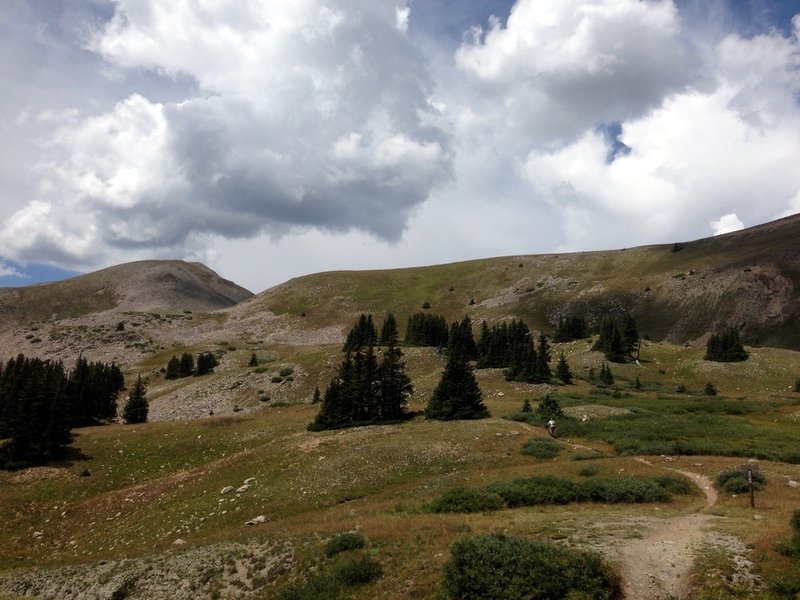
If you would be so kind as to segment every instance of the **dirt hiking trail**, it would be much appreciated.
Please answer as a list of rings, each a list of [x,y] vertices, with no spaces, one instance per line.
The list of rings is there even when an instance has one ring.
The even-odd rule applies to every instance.
[[[620,559],[624,597],[629,600],[655,600],[686,597],[690,590],[692,570],[695,552],[708,536],[710,523],[714,517],[701,511],[661,520],[645,531],[640,539],[633,539],[622,548]],[[706,508],[713,506],[717,500],[717,494],[708,478],[700,474],[670,469],[691,479],[706,495]],[[636,458],[640,462],[651,464],[647,459]]]

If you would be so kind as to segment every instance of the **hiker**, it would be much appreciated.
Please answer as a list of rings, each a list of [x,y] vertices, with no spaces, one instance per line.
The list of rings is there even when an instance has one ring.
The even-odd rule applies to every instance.
[[[547,427],[549,435],[552,437],[556,437],[555,426],[556,425],[555,420],[551,418],[547,423]]]

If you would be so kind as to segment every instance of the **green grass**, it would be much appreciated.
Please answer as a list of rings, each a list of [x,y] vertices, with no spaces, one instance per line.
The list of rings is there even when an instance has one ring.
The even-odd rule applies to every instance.
[[[592,420],[583,423],[573,420],[562,419],[559,424],[560,435],[601,440],[609,444],[620,454],[669,455],[707,455],[752,458],[781,461],[796,464],[800,463],[800,449],[797,445],[797,429],[789,424],[747,420],[740,417],[715,414],[686,414],[644,412],[636,414]]]

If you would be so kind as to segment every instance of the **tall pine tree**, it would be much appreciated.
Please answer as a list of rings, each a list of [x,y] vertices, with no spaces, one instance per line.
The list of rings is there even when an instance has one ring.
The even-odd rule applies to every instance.
[[[441,379],[432,396],[425,411],[425,416],[430,419],[445,420],[478,419],[489,417],[489,412],[482,399],[482,394],[471,367],[467,362],[456,357],[449,357]]]
[[[128,399],[123,410],[123,419],[125,423],[135,424],[136,423],[143,423],[147,421],[149,409],[149,404],[146,395],[146,389],[141,377],[142,376],[138,376],[137,380],[129,393]]]

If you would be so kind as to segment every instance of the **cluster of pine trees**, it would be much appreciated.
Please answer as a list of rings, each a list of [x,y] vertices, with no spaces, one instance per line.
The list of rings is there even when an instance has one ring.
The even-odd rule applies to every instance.
[[[551,349],[546,335],[542,332],[535,343],[531,330],[523,321],[515,319],[509,322],[504,322],[490,328],[484,320],[481,337],[477,345],[477,368],[506,368],[506,379],[531,383],[547,383],[552,381],[553,374],[550,367]],[[564,384],[572,383],[572,374],[565,358],[562,353],[555,374]]]
[[[207,352],[198,354],[196,363],[192,354],[188,353],[183,353],[180,359],[176,356],[172,356],[168,362],[165,371],[164,379],[171,380],[192,376],[201,376],[210,373],[219,364],[213,353]]]
[[[71,427],[91,425],[116,417],[118,393],[124,388],[124,379],[118,367],[101,363],[90,363],[81,356],[71,372],[67,372],[61,362],[26,357],[22,354],[0,366],[0,451],[0,468],[13,468],[42,463],[61,455],[70,441]]]
[[[720,333],[711,335],[707,343],[707,351],[704,357],[705,360],[720,362],[737,362],[746,360],[749,355],[745,350],[742,343],[737,329],[733,327],[728,327]]]
[[[408,320],[405,339],[405,344],[409,346],[430,346],[439,348],[443,348],[447,347],[449,334],[447,324],[445,318],[439,315],[424,313],[414,313]]]
[[[629,358],[638,353],[640,339],[636,322],[631,316],[626,314],[620,321],[613,319],[604,319],[601,326],[599,336],[592,349],[603,352],[609,361],[619,363],[626,362]]]
[[[321,401],[320,411],[314,421],[308,426],[308,430],[320,430],[395,421],[405,418],[405,407],[413,390],[410,378],[406,375],[402,352],[397,345],[397,333],[392,334],[385,321],[382,331],[387,331],[386,347],[379,353],[383,356],[379,364],[374,345],[377,335],[371,316],[362,315],[347,337],[344,350],[346,354],[337,375],[329,384]],[[315,398],[320,397],[317,390]]]
[[[566,317],[561,316],[553,336],[553,341],[560,343],[587,338],[589,335],[589,330],[585,317],[574,315],[570,315]]]

